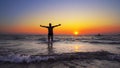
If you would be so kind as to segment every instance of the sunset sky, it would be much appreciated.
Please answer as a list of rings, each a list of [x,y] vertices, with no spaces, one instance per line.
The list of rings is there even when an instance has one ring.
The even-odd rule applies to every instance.
[[[104,34],[115,33],[120,33],[120,0],[0,0],[0,33],[21,34],[47,34],[47,29],[39,27],[41,26],[39,25],[48,25],[50,22],[53,25],[61,24],[61,26],[54,29],[54,33],[57,34],[70,34],[70,35],[77,31],[80,34],[96,34],[100,33]]]

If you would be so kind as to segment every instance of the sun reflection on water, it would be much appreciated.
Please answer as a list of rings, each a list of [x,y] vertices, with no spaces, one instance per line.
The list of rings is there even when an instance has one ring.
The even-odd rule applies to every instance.
[[[79,52],[80,48],[80,46],[79,45],[75,45],[74,47],[74,51],[77,52]]]

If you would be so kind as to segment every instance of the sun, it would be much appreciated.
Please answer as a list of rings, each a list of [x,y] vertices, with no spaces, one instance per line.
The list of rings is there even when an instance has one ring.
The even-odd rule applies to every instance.
[[[79,33],[80,32],[76,31],[75,30],[74,35],[78,35]]]

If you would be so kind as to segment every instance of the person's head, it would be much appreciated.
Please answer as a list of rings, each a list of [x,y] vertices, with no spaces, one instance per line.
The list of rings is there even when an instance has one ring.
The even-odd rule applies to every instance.
[[[50,24],[49,22],[49,26],[52,26],[51,22]]]

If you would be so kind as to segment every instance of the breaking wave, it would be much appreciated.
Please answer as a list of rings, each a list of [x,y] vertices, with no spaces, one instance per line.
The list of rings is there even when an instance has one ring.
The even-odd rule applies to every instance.
[[[90,59],[94,59],[105,60],[116,61],[120,62],[120,54],[116,54],[110,53],[106,51],[99,51],[95,52],[85,52],[71,53],[58,54],[48,55],[27,55],[23,54],[25,55],[15,54],[9,55],[5,56],[7,55],[0,56],[0,62],[4,62],[15,63],[30,63],[37,62],[35,63],[40,62],[45,61],[43,62],[48,61],[54,61],[67,60],[71,60],[76,59],[81,60]]]

